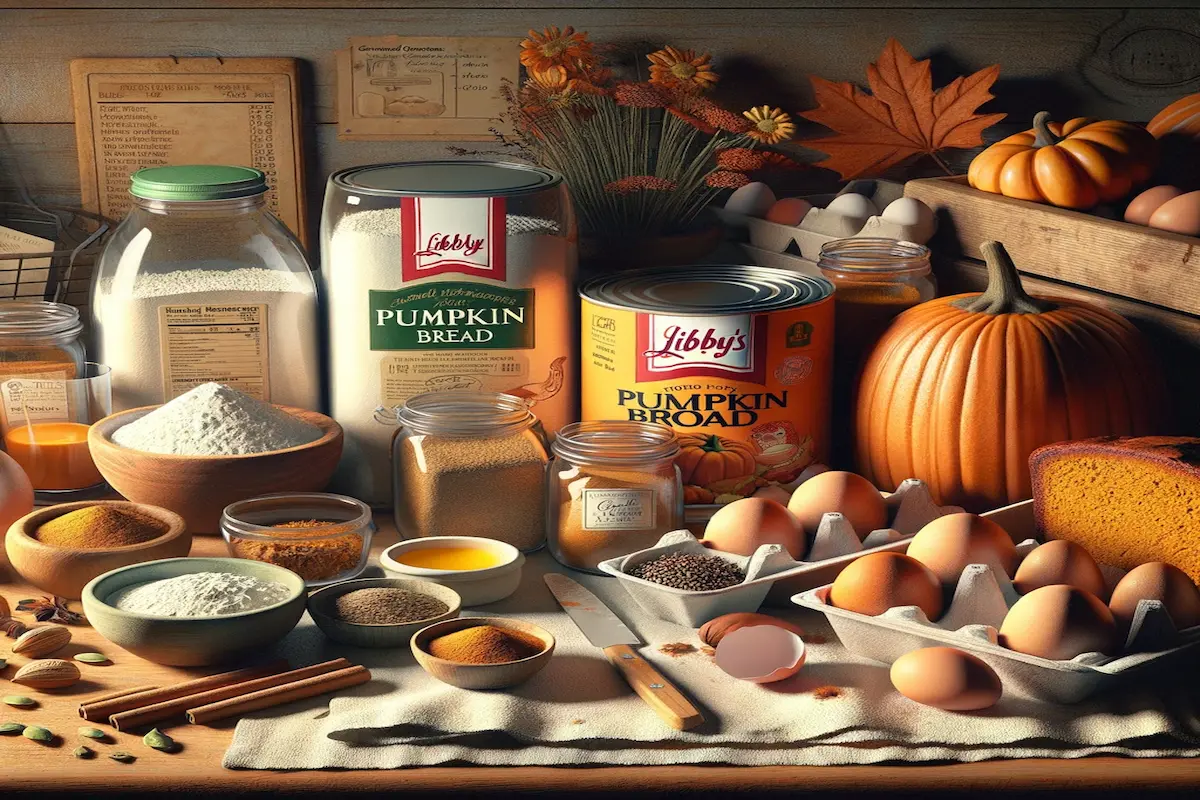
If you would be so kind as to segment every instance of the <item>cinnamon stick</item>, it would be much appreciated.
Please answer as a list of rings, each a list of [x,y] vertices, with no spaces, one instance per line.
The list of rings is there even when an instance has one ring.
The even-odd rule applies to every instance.
[[[288,668],[286,661],[278,659],[258,666],[217,674],[158,689],[146,690],[113,698],[108,697],[85,703],[80,708],[80,713],[83,718],[89,720],[104,720],[112,715],[131,709],[197,693],[204,690],[241,682],[266,675],[277,673]]]
[[[90,706],[135,694],[153,691],[159,688],[157,686],[147,685],[143,685],[114,691],[91,699],[85,703],[81,703],[79,707],[80,716],[87,720],[98,720],[103,718],[96,716],[89,717],[86,709]]]
[[[187,709],[249,694],[261,690],[329,673],[351,666],[346,659],[341,658],[289,671],[211,689],[164,701],[127,710],[109,717],[109,723],[119,731],[149,724],[183,714]]]
[[[354,666],[349,668],[263,690],[190,709],[185,713],[190,723],[204,725],[230,717],[238,716],[335,691],[368,682],[372,676],[366,667]]]

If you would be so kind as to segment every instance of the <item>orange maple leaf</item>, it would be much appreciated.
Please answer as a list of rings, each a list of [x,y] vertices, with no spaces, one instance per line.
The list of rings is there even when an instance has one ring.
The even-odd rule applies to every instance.
[[[932,156],[948,173],[952,171],[935,154],[945,148],[967,148],[983,145],[982,131],[1004,118],[1005,114],[975,114],[976,108],[994,96],[989,91],[999,74],[999,66],[992,65],[966,77],[959,77],[938,91],[934,92],[929,60],[916,61],[897,40],[889,39],[878,62],[867,67],[870,95],[850,82],[832,82],[815,76],[810,79],[819,107],[799,115],[835,131],[836,135],[802,141],[803,145],[826,153],[829,157],[815,165],[838,172],[846,180],[880,173],[920,153]]]

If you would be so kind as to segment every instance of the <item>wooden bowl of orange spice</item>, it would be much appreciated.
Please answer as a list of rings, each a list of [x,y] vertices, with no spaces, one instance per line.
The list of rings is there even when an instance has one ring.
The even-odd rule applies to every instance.
[[[372,510],[358,499],[336,494],[307,492],[264,495],[230,504],[221,514],[220,527],[231,556],[270,563],[291,570],[304,579],[310,589],[355,578],[366,568],[374,528]]]
[[[509,688],[530,679],[548,664],[555,648],[555,639],[548,631],[534,624],[514,619],[495,617],[454,618],[433,624],[417,632],[412,638],[410,647],[418,664],[430,675],[445,683],[461,688],[479,690]]]
[[[161,507],[124,501],[82,501],[38,509],[16,521],[6,533],[5,548],[11,567],[26,581],[45,592],[69,599],[80,599],[84,586],[95,577],[115,569],[154,560],[187,556],[190,550],[191,537],[181,516]]]

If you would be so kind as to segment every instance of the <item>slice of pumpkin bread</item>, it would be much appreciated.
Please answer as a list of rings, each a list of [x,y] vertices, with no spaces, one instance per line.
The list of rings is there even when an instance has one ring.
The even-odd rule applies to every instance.
[[[1200,581],[1200,438],[1159,436],[1155,437],[1106,437],[1048,445],[1032,452],[1030,460],[1035,516],[1038,529],[1048,539],[1066,539],[1082,545],[1098,562],[1129,569],[1146,562],[1163,561],[1182,569],[1195,581]]]

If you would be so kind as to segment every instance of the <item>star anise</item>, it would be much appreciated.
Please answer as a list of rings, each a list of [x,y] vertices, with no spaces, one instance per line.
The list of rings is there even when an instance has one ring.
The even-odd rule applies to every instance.
[[[29,629],[23,622],[10,617],[0,618],[0,631],[9,638],[14,639],[18,638]]]
[[[42,596],[44,597],[21,600],[17,606],[17,611],[32,613],[38,622],[57,622],[67,624],[79,624],[84,622],[85,618],[80,614],[69,609],[66,599],[58,596]]]

